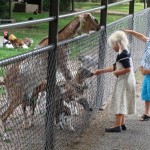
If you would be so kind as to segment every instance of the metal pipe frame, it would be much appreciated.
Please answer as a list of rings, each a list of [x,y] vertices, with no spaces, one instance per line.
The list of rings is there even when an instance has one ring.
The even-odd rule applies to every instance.
[[[42,19],[27,21],[16,23],[7,24],[3,25],[0,25],[0,29],[10,28],[15,27],[19,27],[29,25],[41,23],[55,21],[56,17],[54,16],[52,17]],[[66,14],[64,15],[60,15],[59,18],[60,19],[73,16],[85,13],[92,12],[99,10],[102,10],[106,8],[106,6],[102,6],[98,7],[91,9],[78,12]],[[108,8],[111,7],[119,5],[124,3],[134,1],[132,0],[123,0],[125,1],[117,2],[112,4],[108,4],[107,8],[108,6]]]
[[[16,27],[20,27],[29,25],[41,23],[54,21],[56,18],[57,17],[51,17],[49,18],[39,19],[35,20],[27,21],[15,23],[6,24],[4,25],[0,25],[0,29],[12,28]]]

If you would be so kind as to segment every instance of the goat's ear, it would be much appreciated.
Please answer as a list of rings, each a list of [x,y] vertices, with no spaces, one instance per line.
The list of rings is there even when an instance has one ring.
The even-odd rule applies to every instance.
[[[91,14],[89,13],[85,14],[87,15],[87,18],[91,18]]]
[[[84,14],[85,21],[87,19],[92,19],[93,18],[91,14],[89,13],[88,13]]]
[[[82,31],[82,23],[83,17],[84,16],[80,15],[76,18],[78,18],[79,24],[78,28],[76,29],[76,33],[80,35],[81,35]]]

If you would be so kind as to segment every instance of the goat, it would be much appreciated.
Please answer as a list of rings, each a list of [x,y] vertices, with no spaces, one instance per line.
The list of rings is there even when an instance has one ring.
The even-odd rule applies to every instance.
[[[56,84],[55,91],[55,112],[56,124],[60,126],[60,129],[64,129],[63,125],[66,125],[70,128],[68,129],[74,131],[74,129],[71,122],[73,113],[74,114],[77,114],[76,102],[82,105],[85,110],[88,111],[90,110],[89,105],[87,101],[82,95],[83,95],[84,87],[82,87],[82,84],[85,79],[91,77],[92,75],[92,73],[88,70],[84,68],[79,68],[75,76],[74,81],[66,82],[65,81],[65,85],[63,87]],[[25,124],[25,128],[35,125],[33,123],[34,108],[35,109],[37,98],[38,100],[38,93],[43,91],[46,90],[46,81],[43,81],[40,85],[35,88],[32,94],[31,99],[28,98],[28,95],[25,94],[25,99],[24,97],[22,105],[23,107]],[[32,115],[30,125],[27,119],[27,115],[25,111],[26,111],[26,106],[30,106],[31,112],[30,116],[31,115]]]
[[[80,15],[75,18],[63,28],[58,32],[58,37],[57,35],[58,41],[58,42],[61,41],[66,40],[72,38],[75,34],[88,33],[89,33],[91,29],[91,31],[98,31],[100,27],[97,20],[89,13],[85,13],[85,14]],[[71,72],[70,71],[67,66],[68,56],[67,51],[68,45],[66,44],[62,47],[58,47],[57,52],[56,50],[57,62],[57,67],[58,67],[65,78],[67,80],[71,80],[72,78]],[[37,48],[40,48],[48,45],[48,37],[42,39],[40,43],[38,44]]]
[[[34,126],[34,124],[33,117],[36,105],[36,100],[37,102],[39,92],[41,92],[45,91],[46,87],[46,80],[41,81],[43,82],[38,83],[36,87],[34,88],[32,92],[30,92],[31,89],[27,90],[25,86],[24,85],[26,81],[25,75],[24,77],[22,73],[21,75],[19,71],[20,64],[15,64],[9,68],[9,70],[5,76],[4,81],[1,82],[5,85],[8,96],[8,99],[10,99],[10,103],[6,111],[2,114],[1,119],[2,117],[2,122],[5,122],[7,119],[20,104],[22,105],[23,115],[24,113],[24,123],[23,121],[24,128],[28,128],[29,127]],[[86,111],[89,111],[89,107],[88,103],[86,99],[85,98],[83,102],[83,96],[82,98],[84,88],[82,85],[84,80],[92,76],[92,73],[88,70],[84,68],[79,68],[74,79],[75,80],[69,81],[71,82],[66,82],[64,88],[66,92],[63,94],[60,92],[58,92],[62,94],[57,94],[55,95],[60,95],[60,97],[56,96],[57,101],[56,102],[56,121],[58,125],[59,123],[62,129],[63,127],[64,121],[62,120],[67,120],[65,121],[66,123],[72,131],[73,129],[72,125],[71,127],[71,122],[73,111],[74,108],[77,114],[77,108],[72,107],[72,104],[76,102],[82,105]],[[30,123],[28,120],[26,109],[27,106],[30,106]],[[57,87],[56,91],[59,91]],[[77,98],[79,100],[74,100]]]
[[[44,80],[46,80],[47,72],[47,60],[48,56],[47,53],[42,53],[44,54],[37,55],[34,59],[30,58],[26,58],[25,60],[21,62],[11,66],[6,69],[6,74],[4,77],[4,82],[8,96],[8,98],[10,101],[9,105],[5,112],[1,115],[2,121],[2,122],[6,122],[7,119],[20,104],[24,105],[24,101],[32,98],[34,91],[42,82]],[[87,33],[91,30],[99,30],[99,25],[94,17],[90,14],[84,14],[78,16],[61,30],[59,31],[58,36],[58,41],[64,40],[70,38],[72,38],[75,33],[79,33],[81,34],[82,32]],[[57,64],[65,78],[67,80],[73,79],[69,69],[67,67],[67,58],[66,54],[65,49],[59,50],[61,49],[57,50]],[[45,38],[39,43],[39,47],[42,47],[48,45],[48,38]],[[77,83],[75,83],[76,86],[71,86],[73,89],[73,87],[77,87]],[[25,112],[25,106],[24,108],[23,106],[24,110]],[[39,69],[39,72],[36,70]],[[24,116],[25,116],[26,119],[26,113]]]

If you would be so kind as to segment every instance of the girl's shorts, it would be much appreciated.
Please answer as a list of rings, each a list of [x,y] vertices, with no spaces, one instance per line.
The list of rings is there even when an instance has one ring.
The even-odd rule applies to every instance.
[[[146,75],[144,75],[144,77],[142,87],[142,92],[141,96],[142,100],[146,101],[150,101],[150,74]]]

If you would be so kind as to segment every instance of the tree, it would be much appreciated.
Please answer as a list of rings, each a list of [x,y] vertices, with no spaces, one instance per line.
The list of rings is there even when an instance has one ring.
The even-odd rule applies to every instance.
[[[75,2],[72,0],[59,0],[59,11],[62,12],[67,12],[71,10],[71,6],[72,2]],[[49,11],[49,0],[43,0],[43,10],[45,11]],[[73,8],[72,7],[72,9],[73,9]]]
[[[150,7],[150,0],[147,0],[147,7]]]
[[[0,5],[0,19],[10,19],[11,17],[11,0],[1,0]]]
[[[67,12],[71,10],[71,0],[59,0],[59,8],[60,12],[66,12],[67,10]]]

